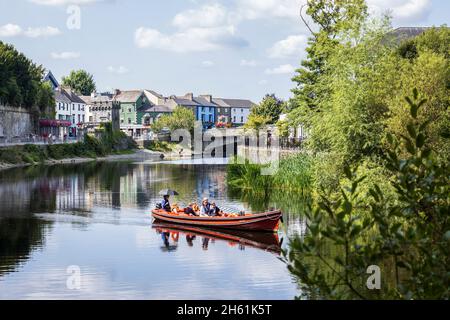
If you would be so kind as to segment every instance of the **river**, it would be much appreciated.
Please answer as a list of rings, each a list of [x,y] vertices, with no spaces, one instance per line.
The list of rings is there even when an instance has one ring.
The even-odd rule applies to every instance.
[[[153,162],[98,162],[69,165],[41,166],[13,169],[0,172],[0,299],[260,299],[293,299],[298,293],[296,282],[280,259],[280,249],[288,245],[288,236],[303,230],[303,223],[296,209],[286,209],[283,228],[277,235],[248,237],[237,234],[212,234],[174,229],[166,225],[152,225],[151,210],[160,199],[158,192],[164,188],[173,188],[181,194],[171,201],[182,205],[206,196],[213,200],[225,211],[256,211],[261,209],[261,201],[253,199],[247,201],[227,190],[225,161],[184,160]],[[272,206],[282,206],[282,203],[266,203]],[[283,201],[298,201],[291,198]]]

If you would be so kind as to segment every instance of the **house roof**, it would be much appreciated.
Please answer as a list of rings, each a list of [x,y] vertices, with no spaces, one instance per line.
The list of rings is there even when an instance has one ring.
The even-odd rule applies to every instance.
[[[220,107],[230,107],[229,105],[225,103],[226,102],[222,100],[224,99],[216,98],[214,98],[212,99],[215,104]]]
[[[161,98],[161,99],[164,98],[163,95],[160,94],[152,90],[147,90],[147,89],[144,91],[148,92],[156,97]]]
[[[182,97],[175,97],[171,99],[176,102],[177,105],[186,106],[199,106],[200,104],[194,100],[195,101]]]
[[[54,95],[55,101],[58,102],[67,103],[67,104],[71,103],[71,101],[68,96],[63,93],[63,92],[59,90],[55,90]]]
[[[60,91],[68,97],[72,103],[78,103],[85,104],[85,101],[83,100],[71,90],[69,89],[63,89]]]
[[[230,107],[237,108],[251,108],[255,105],[252,101],[243,99],[227,99],[219,98],[219,100],[221,100],[227,105]]]
[[[129,91],[122,91],[117,95],[116,96],[116,100],[120,102],[127,103],[135,103],[143,93],[143,91],[139,90],[131,90]]]
[[[194,101],[196,101],[200,106],[211,107],[217,107],[217,105],[213,102],[209,102],[208,99],[207,99],[203,97],[194,97]]]
[[[49,70],[48,70],[45,75],[43,79],[44,82],[46,82],[50,81],[53,85],[54,88],[60,87],[58,82],[51,71]]]
[[[429,29],[431,29],[428,27],[399,27],[389,32],[383,37],[382,42],[383,44],[388,45],[395,45],[409,39],[414,38],[420,35]]]
[[[103,103],[109,103],[113,101],[113,97],[110,95],[106,95],[102,94],[92,97],[94,96],[80,96],[80,97],[86,104]]]

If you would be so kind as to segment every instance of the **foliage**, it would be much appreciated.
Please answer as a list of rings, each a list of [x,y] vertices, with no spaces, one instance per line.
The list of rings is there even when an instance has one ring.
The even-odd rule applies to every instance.
[[[12,45],[5,44],[0,41],[0,103],[10,105],[16,107],[21,107],[30,108],[37,107],[43,112],[48,106],[54,106],[54,102],[53,93],[49,89],[48,85],[42,82],[44,72],[44,68],[35,64],[24,55],[16,50]]]
[[[193,131],[195,124],[195,118],[194,113],[190,110],[186,108],[182,107],[177,107],[172,114],[168,115],[163,115],[153,124],[152,129],[153,131],[158,133],[162,131],[164,128],[168,128],[172,131],[179,129],[185,129],[191,131]]]
[[[286,107],[286,103],[275,96],[275,94],[270,94],[272,95],[267,94],[260,103],[260,104],[252,107],[249,117],[249,119],[253,119],[253,125],[259,125],[262,121],[268,124],[274,124],[278,121],[281,114],[285,111]],[[253,127],[248,127],[252,124],[250,124],[246,127],[255,129],[257,129]]]
[[[449,279],[450,203],[450,159],[442,163],[436,161],[436,154],[431,150],[428,142],[427,129],[430,121],[421,121],[418,111],[425,108],[426,100],[420,99],[417,90],[414,90],[414,99],[406,98],[410,108],[410,118],[406,125],[408,134],[401,136],[402,144],[393,135],[387,134],[387,139],[392,148],[386,157],[386,166],[396,178],[392,183],[400,201],[394,205],[386,201],[384,192],[376,183],[368,192],[369,203],[365,203],[359,200],[359,185],[366,177],[359,177],[346,166],[345,173],[350,182],[350,187],[340,188],[340,194],[334,198],[323,194],[317,206],[310,205],[306,213],[308,220],[308,233],[304,238],[296,237],[292,240],[289,251],[285,253],[285,259],[291,272],[298,277],[304,296],[333,299],[354,298],[431,299],[449,299]],[[367,277],[366,270],[369,265],[390,266],[394,269],[394,285],[382,286],[381,290],[370,291],[363,287]],[[389,271],[383,268],[382,273],[386,278]],[[408,155],[403,158],[403,149],[407,150]]]
[[[145,147],[149,150],[159,152],[168,152],[173,151],[174,147],[177,144],[173,144],[169,142],[163,141],[152,141]]]
[[[251,163],[248,159],[235,159],[231,161],[227,168],[227,182],[230,187],[236,190],[245,191],[251,190],[251,195],[261,194],[269,196],[274,190],[278,190],[304,193],[309,190],[312,184],[311,169],[311,160],[309,156],[302,154],[295,155],[286,157],[281,159],[277,169],[273,175],[261,175],[261,170],[266,166],[264,165]]]
[[[252,112],[249,116],[245,125],[244,126],[245,129],[253,129],[257,131],[261,130],[262,129],[268,125],[271,121],[270,117],[262,115],[256,114]]]
[[[309,0],[306,12],[311,18],[315,26],[319,28],[317,31],[313,31],[311,26],[307,25],[312,34],[308,42],[307,53],[307,59],[302,61],[302,67],[297,70],[297,75],[292,79],[297,84],[293,91],[295,96],[293,100],[302,113],[311,110],[318,110],[320,102],[327,99],[329,92],[324,76],[331,70],[328,64],[328,59],[333,52],[339,45],[339,37],[350,33],[354,33],[359,31],[367,15],[367,7],[364,0],[348,0],[340,1],[318,0]]]
[[[41,163],[47,160],[57,160],[80,157],[87,158],[93,158],[102,157],[111,154],[122,154],[137,148],[136,143],[121,131],[113,132],[111,124],[105,124],[103,133],[99,139],[86,134],[84,141],[75,143],[46,145],[42,146],[32,145],[16,146],[12,147],[0,148],[0,163],[17,164],[32,164]]]
[[[62,81],[62,85],[68,87],[79,95],[83,95],[88,96],[96,90],[96,85],[92,75],[87,72],[88,71],[82,70],[78,70],[76,71],[71,71],[70,75],[66,77],[63,77]]]

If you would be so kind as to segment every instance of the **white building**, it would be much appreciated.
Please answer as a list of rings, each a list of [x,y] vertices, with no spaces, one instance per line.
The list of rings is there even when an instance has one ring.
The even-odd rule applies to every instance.
[[[251,108],[254,106],[254,103],[249,100],[235,99],[220,99],[223,101],[228,105],[230,106],[231,110],[231,121],[233,125],[238,126],[245,124],[248,120],[250,113]]]
[[[70,121],[71,125],[69,128],[68,137],[74,138],[78,136],[78,130],[82,127],[86,120],[86,103],[79,97],[69,89],[59,88],[55,89],[56,115],[56,119],[59,120]]]

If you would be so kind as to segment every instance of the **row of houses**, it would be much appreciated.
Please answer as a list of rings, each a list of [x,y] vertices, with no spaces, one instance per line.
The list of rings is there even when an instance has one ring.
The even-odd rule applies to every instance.
[[[178,107],[183,107],[192,111],[197,121],[201,121],[205,130],[217,126],[231,126],[236,127],[241,126],[247,122],[250,110],[255,105],[251,100],[237,99],[215,98],[210,95],[194,96],[193,92],[180,97],[174,95],[166,97],[152,90],[116,90],[112,93],[93,93],[89,96],[78,96],[70,89],[61,87],[50,71],[45,78],[52,86],[55,92],[55,120],[49,123],[49,132],[62,137],[78,137],[80,130],[93,130],[106,122],[112,122],[114,129],[120,129],[134,137],[140,137],[149,133],[153,124],[163,115],[172,113]],[[46,122],[42,122],[40,127],[45,126]]]

